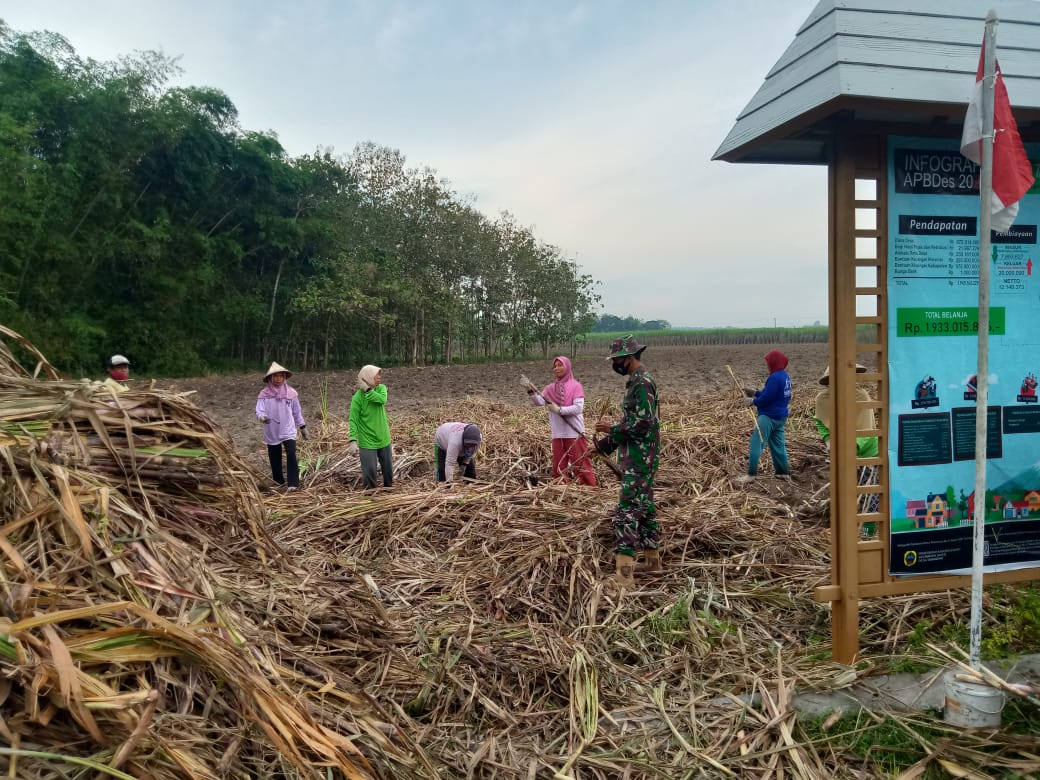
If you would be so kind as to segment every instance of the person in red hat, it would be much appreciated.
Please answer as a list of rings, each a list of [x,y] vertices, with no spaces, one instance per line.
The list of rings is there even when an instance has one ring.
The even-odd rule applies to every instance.
[[[753,482],[757,476],[759,461],[765,447],[768,446],[776,479],[790,480],[790,465],[786,445],[785,430],[792,394],[792,382],[786,370],[789,360],[781,350],[773,349],[763,357],[770,373],[761,391],[745,388],[748,398],[748,405],[757,408],[756,424],[751,434],[750,441],[747,473],[735,479],[737,483]]]
[[[296,491],[299,487],[299,470],[296,447],[298,435],[306,440],[306,426],[297,391],[287,384],[293,373],[273,361],[264,378],[264,386],[258,396],[256,407],[256,417],[263,425],[263,439],[267,447],[273,479],[278,485],[283,485],[288,481],[288,491]],[[283,474],[282,454],[283,448],[285,453],[285,471]]]

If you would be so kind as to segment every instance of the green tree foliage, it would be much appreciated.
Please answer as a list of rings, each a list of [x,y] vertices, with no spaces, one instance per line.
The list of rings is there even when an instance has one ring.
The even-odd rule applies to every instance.
[[[356,366],[364,362],[413,364],[508,357],[577,340],[595,321],[595,283],[557,248],[545,245],[507,213],[493,220],[480,213],[432,170],[409,168],[402,153],[368,141],[343,158],[324,151],[291,158],[273,135],[241,129],[234,104],[220,89],[169,86],[178,67],[164,55],[147,52],[106,64],[79,57],[65,39],[49,33],[16,33],[0,22],[0,320],[31,338],[51,360],[71,372],[94,372],[113,351],[129,355],[137,371],[190,374],[210,369],[263,366],[273,358],[297,368]]]
[[[658,331],[671,329],[671,325],[667,320],[659,319],[644,321],[634,317],[630,316],[624,318],[609,314],[604,314],[598,318],[590,331],[597,333],[605,333],[643,331]]]
[[[644,322],[642,328],[644,330],[656,331],[657,330],[667,330],[671,328],[670,323],[666,320],[658,319],[656,320],[649,320]]]

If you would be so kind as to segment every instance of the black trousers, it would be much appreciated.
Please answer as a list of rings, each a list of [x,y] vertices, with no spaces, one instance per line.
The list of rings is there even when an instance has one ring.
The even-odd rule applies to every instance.
[[[279,444],[267,446],[272,475],[275,482],[279,484],[285,484],[286,480],[283,475],[282,460],[282,450],[284,446],[289,487],[299,488],[299,470],[296,447],[296,439],[287,439]]]
[[[435,446],[437,461],[436,482],[446,482],[446,452],[439,447]],[[462,476],[471,479],[476,479],[476,472],[474,460],[470,459],[468,463],[459,462],[459,467],[462,467]]]

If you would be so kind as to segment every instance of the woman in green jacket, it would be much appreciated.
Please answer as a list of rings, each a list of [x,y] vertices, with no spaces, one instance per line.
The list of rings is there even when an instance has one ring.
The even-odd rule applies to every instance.
[[[358,373],[357,388],[351,399],[349,418],[349,436],[348,455],[359,454],[363,482],[366,488],[376,488],[377,473],[381,470],[384,487],[392,487],[392,448],[388,420],[385,408],[387,400],[387,388],[382,382],[382,373],[379,367],[367,364]]]
[[[818,432],[830,451],[830,430],[832,422],[832,406],[829,389],[829,365],[819,380],[825,389],[819,393],[816,399],[814,419]],[[856,430],[874,431],[877,427],[876,418],[873,408],[860,406],[858,402],[870,402],[872,397],[863,385],[856,385],[856,394],[858,409],[856,424]],[[879,453],[879,442],[876,436],[856,436],[857,459],[877,458]],[[880,512],[880,495],[875,492],[859,494],[857,502],[857,513],[862,514],[874,514]],[[874,486],[879,484],[879,471],[877,465],[858,465],[857,470],[857,486]],[[865,536],[873,536],[876,532],[877,524],[873,522],[867,522],[862,525]],[[864,373],[868,370],[864,365],[856,364],[856,373]]]

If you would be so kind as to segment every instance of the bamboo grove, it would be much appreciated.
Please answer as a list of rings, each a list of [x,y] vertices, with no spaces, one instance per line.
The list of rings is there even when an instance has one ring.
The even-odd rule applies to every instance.
[[[595,321],[595,282],[558,248],[542,242],[506,211],[490,219],[429,168],[408,168],[404,154],[373,142],[360,142],[348,156],[319,147],[314,153],[291,158],[273,133],[242,129],[233,102],[220,89],[171,85],[180,72],[175,60],[154,52],[139,52],[110,63],[82,57],[56,33],[17,33],[0,21],[0,320],[30,335],[58,366],[96,374],[106,356],[116,351],[130,356],[136,371],[170,375],[252,367],[277,359],[298,369],[348,367],[367,362],[417,364],[496,359],[546,351],[589,330]]]

